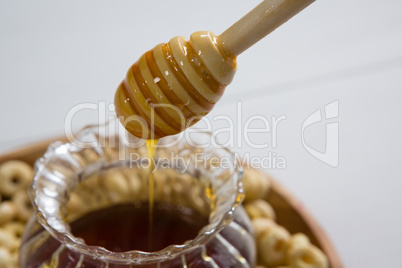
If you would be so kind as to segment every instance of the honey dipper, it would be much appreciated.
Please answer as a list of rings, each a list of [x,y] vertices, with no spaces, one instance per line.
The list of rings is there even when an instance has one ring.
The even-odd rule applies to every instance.
[[[226,86],[230,84],[234,76],[236,68],[236,57],[313,2],[315,0],[265,0],[219,36],[207,31],[196,32],[191,35],[190,40],[180,36],[172,38],[169,43],[157,45],[151,50],[142,55],[138,61],[131,66],[116,92],[115,97],[116,113],[124,127],[132,134],[140,138],[149,139],[157,139],[165,136],[179,133],[194,124],[211,111],[224,92]]]

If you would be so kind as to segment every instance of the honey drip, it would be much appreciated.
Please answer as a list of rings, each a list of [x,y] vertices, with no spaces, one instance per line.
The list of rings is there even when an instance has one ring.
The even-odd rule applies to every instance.
[[[149,233],[148,240],[149,238],[148,244],[149,250],[153,247],[152,243],[153,239],[154,214],[155,188],[154,176],[153,175],[155,164],[155,156],[157,147],[158,139],[147,139],[146,142],[147,151],[149,164],[149,182],[148,180],[149,186],[149,206],[148,210],[149,214]]]

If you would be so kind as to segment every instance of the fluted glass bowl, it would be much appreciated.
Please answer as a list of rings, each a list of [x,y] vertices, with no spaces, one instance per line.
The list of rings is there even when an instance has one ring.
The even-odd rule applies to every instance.
[[[109,250],[99,245],[87,245],[84,239],[74,236],[71,230],[71,222],[91,212],[115,205],[149,201],[149,160],[144,141],[131,136],[123,131],[118,131],[114,121],[106,125],[88,127],[82,130],[71,143],[53,143],[42,158],[36,162],[36,174],[29,192],[36,214],[30,221],[23,236],[20,258],[21,267],[99,267],[188,267],[192,265],[199,267],[253,267],[255,259],[255,246],[249,220],[241,205],[244,195],[242,185],[242,170],[237,164],[233,154],[227,149],[219,146],[209,133],[191,130],[176,136],[171,136],[160,140],[156,151],[154,176],[155,201],[175,204],[190,208],[207,218],[208,222],[194,238],[177,245],[171,245],[158,251],[152,252],[133,250],[121,252]]]

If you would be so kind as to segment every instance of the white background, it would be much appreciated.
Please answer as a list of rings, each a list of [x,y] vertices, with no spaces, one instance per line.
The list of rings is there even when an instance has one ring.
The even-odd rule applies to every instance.
[[[342,0],[333,1],[319,0],[238,58],[238,69],[234,81],[208,118],[212,119],[219,115],[228,115],[236,122],[235,127],[244,127],[245,121],[255,115],[260,115],[271,121],[271,117],[285,115],[287,119],[278,124],[276,149],[271,146],[272,133],[251,134],[251,140],[256,143],[270,143],[270,148],[253,149],[241,138],[243,144],[235,143],[232,150],[255,157],[263,157],[273,152],[286,160],[286,168],[267,171],[294,193],[320,222],[334,243],[347,268],[402,267],[402,218],[401,214],[402,196],[401,164],[402,70],[402,1]],[[144,52],[176,35],[189,36],[193,31],[206,30],[219,34],[259,2],[255,0],[211,1],[100,1],[42,1],[0,0],[0,154],[33,141],[64,134],[64,117],[75,104],[87,102],[98,103],[102,101],[112,103],[115,89],[132,63]],[[333,168],[314,158],[303,147],[301,140],[301,126],[309,115],[333,101],[339,101],[339,118],[330,121],[339,123],[339,167]],[[325,146],[325,121],[312,126],[305,132],[307,145],[323,152]],[[86,111],[75,115],[73,122],[75,130],[98,120],[97,111]],[[223,120],[212,121],[214,130],[228,126]],[[239,122],[237,108],[241,100],[243,121]],[[262,127],[261,122],[254,121],[254,127]]]

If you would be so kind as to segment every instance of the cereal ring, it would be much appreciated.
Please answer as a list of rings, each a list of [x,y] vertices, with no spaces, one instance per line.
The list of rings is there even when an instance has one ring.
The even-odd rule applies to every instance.
[[[104,186],[108,193],[111,200],[115,202],[119,202],[128,198],[129,198],[130,194],[129,186],[128,182],[122,172],[121,172],[117,170],[107,170],[104,175],[104,177],[102,181]]]
[[[101,180],[104,177],[101,177],[97,174],[93,174],[84,180],[83,183],[79,184],[77,188],[72,192],[74,193],[73,197],[70,196],[71,201],[68,202],[76,202],[69,205],[71,206],[78,205],[78,203],[82,203],[82,206],[77,213],[73,211],[74,214],[86,212],[104,207],[110,204],[110,200],[107,193],[107,189],[102,185]]]
[[[148,151],[146,147],[147,146],[141,146],[136,149],[136,154],[137,152],[138,156],[143,157],[147,157],[148,155]],[[159,147],[157,150],[159,151]]]
[[[278,225],[270,219],[262,218],[257,218],[252,220],[252,225],[254,230],[254,234],[256,238],[257,247],[258,251],[258,258],[261,264],[269,267],[273,267],[277,266],[284,265],[286,260],[286,252],[288,245],[290,235],[286,229]]]
[[[68,201],[66,205],[65,214],[68,220],[68,221],[72,221],[85,214],[91,211],[98,209],[105,204],[97,201],[97,197],[94,196],[94,192],[99,191],[98,189],[90,189],[82,187],[77,189],[72,193],[71,193]]]
[[[96,174],[92,174],[84,179],[82,183],[83,188],[95,189],[99,188],[101,179],[102,178],[98,175],[100,174],[94,173]]]
[[[12,261],[12,257],[10,252],[6,248],[0,247],[0,268],[9,268]]]
[[[286,258],[286,251],[290,235],[286,229],[276,224],[276,227],[271,230],[264,232],[257,242],[258,247],[259,257],[263,264],[269,266],[277,266],[285,264]]]
[[[9,222],[3,226],[3,229],[13,235],[14,237],[18,239],[21,238],[25,228],[25,226],[23,223],[19,222]]]
[[[303,234],[297,234],[293,235],[289,242],[289,245],[287,255],[287,261],[292,268],[328,268],[329,266],[328,260],[322,251],[310,243],[309,239]]]
[[[139,197],[143,190],[143,185],[139,176],[138,172],[134,169],[123,169],[122,171],[128,183],[129,187],[130,195],[132,195],[133,199],[136,200],[140,199]]]
[[[86,148],[80,152],[83,158],[88,164],[93,163],[99,160],[100,158],[100,156],[94,149],[90,148]]]
[[[269,190],[270,184],[269,180],[265,174],[260,171],[257,170],[252,168],[245,168],[244,171],[244,178],[243,183],[245,194],[245,202],[253,201],[254,200],[263,198]]]
[[[17,251],[11,252],[11,257],[9,267],[19,267],[19,250],[15,250]]]
[[[256,239],[262,235],[262,233],[266,231],[266,230],[270,230],[275,227],[276,223],[272,220],[267,218],[256,218],[251,221],[254,232],[254,237],[255,235]]]
[[[1,229],[0,230],[0,249],[1,247],[7,249],[8,249],[9,252],[11,252],[18,249],[20,245],[20,240],[13,236],[13,234],[5,230]]]
[[[305,234],[301,233],[297,233],[297,234],[292,235],[291,239],[289,243],[289,251],[292,251],[298,248],[300,248],[308,246],[310,244],[310,240],[309,239]]]
[[[103,147],[102,146],[103,152],[103,157],[105,157],[107,159],[112,159],[117,158],[118,150],[115,149],[117,148],[110,147],[107,145]]]
[[[266,218],[270,219],[275,220],[276,216],[274,211],[271,205],[266,201],[262,199],[258,199],[247,203],[244,206],[245,209],[247,213],[251,219],[258,218]]]
[[[21,189],[25,189],[32,180],[34,175],[33,168],[24,162],[16,160],[12,160],[4,163],[0,167],[0,192],[5,196],[9,197],[16,192]]]
[[[72,217],[73,219],[76,215],[80,214],[83,214],[86,210],[86,203],[82,201],[81,197],[75,192],[72,192],[69,196],[66,206],[66,214],[68,218]]]
[[[17,218],[24,222],[26,222],[31,216],[33,212],[33,208],[30,200],[28,196],[27,191],[22,189],[17,192],[13,195],[12,200],[17,208]]]
[[[193,197],[190,193],[189,189],[191,189],[195,186],[191,185],[193,184],[193,179],[189,174],[183,173],[185,174],[178,174],[171,182],[172,193],[172,197],[175,203],[180,204],[186,205],[188,206],[190,202]]]
[[[172,190],[169,184],[170,184],[170,180],[168,176],[165,172],[159,170],[154,173],[155,191],[155,199],[159,201],[170,203],[172,202]]]
[[[201,184],[199,183],[194,183],[189,190],[190,201],[191,203],[190,207],[194,209],[198,212],[204,215],[209,213],[210,204],[207,200],[205,193]]]
[[[158,148],[157,151],[158,157],[161,159],[170,159],[172,156],[172,152],[171,152],[165,148]]]
[[[9,201],[5,201],[1,203],[0,204],[0,225],[8,222],[12,220],[16,217],[17,213],[17,208],[13,202]]]
[[[149,169],[144,167],[140,167],[142,168],[137,169],[139,177],[144,181],[146,181],[144,182],[148,181],[149,177]]]

